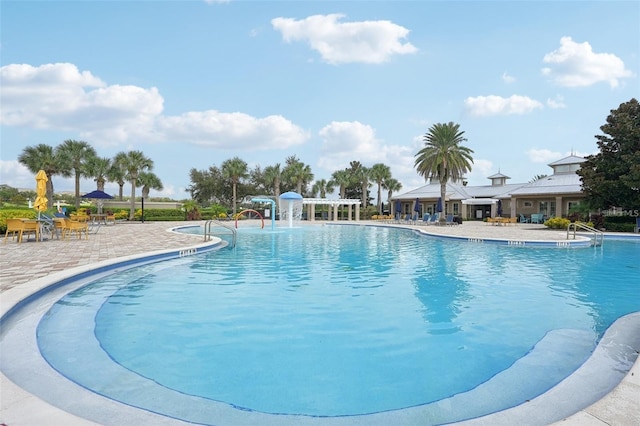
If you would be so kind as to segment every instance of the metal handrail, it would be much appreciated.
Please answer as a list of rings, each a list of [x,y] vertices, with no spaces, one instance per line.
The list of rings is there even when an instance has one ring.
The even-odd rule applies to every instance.
[[[604,233],[596,228],[590,226],[583,223],[578,223],[574,222],[567,225],[567,239],[570,239],[570,232],[573,227],[573,239],[575,239],[577,229],[579,228],[584,230],[593,234],[593,246],[601,246],[604,241]],[[600,238],[600,242],[598,244],[598,237]]]
[[[233,227],[223,223],[217,220],[207,220],[204,225],[204,241],[210,241],[212,233],[211,231],[212,225],[216,225],[221,227],[231,232],[232,238],[232,242],[231,244],[232,248],[235,247],[237,238],[237,230]]]

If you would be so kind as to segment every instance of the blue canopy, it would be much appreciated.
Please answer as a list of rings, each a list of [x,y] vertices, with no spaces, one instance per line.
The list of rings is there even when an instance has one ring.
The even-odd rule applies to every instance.
[[[94,199],[113,199],[114,197],[104,192],[99,190],[96,190],[81,196],[81,198]]]

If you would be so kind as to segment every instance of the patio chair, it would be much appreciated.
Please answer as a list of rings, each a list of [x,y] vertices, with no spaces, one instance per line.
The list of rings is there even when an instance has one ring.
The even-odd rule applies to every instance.
[[[432,216],[428,213],[427,213],[423,215],[422,222],[423,225],[427,225],[428,224],[430,220],[430,216]]]
[[[57,238],[58,239],[64,239],[68,230],[65,219],[60,217],[56,217],[53,221],[54,225],[54,232],[53,232]]]
[[[85,221],[78,221],[63,219],[65,223],[66,230],[65,235],[69,235],[75,233],[78,237],[78,239],[82,239],[82,233],[85,232],[85,237],[88,241],[89,229],[89,224]]]
[[[531,217],[531,223],[540,224],[544,223],[544,215],[542,214],[532,214]]]
[[[530,220],[527,218],[522,214],[519,215],[520,219],[520,223],[530,223]]]
[[[438,224],[439,220],[439,217],[440,213],[436,213],[432,215],[428,223],[429,225]]]
[[[4,240],[4,244],[6,244],[9,234],[13,235],[12,236],[12,240],[16,236],[18,243],[21,243],[24,230],[24,224],[23,220],[19,219],[9,218],[11,219],[6,219],[6,226],[7,226]]]

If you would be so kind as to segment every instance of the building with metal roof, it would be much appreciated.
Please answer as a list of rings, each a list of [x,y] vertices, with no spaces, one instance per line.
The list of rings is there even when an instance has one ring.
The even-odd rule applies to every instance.
[[[445,199],[442,205],[446,213],[450,213],[468,219],[480,220],[489,217],[529,217],[533,214],[541,214],[545,217],[566,216],[572,207],[578,204],[584,197],[580,178],[576,173],[586,158],[572,155],[548,164],[554,171],[551,175],[545,176],[528,183],[508,184],[509,177],[499,172],[488,177],[491,181],[491,185],[479,186],[468,186],[463,182],[447,182]],[[436,180],[426,185],[392,197],[392,205],[400,205],[400,214],[409,214],[414,212],[417,204],[420,214],[435,213],[440,199],[440,184]]]

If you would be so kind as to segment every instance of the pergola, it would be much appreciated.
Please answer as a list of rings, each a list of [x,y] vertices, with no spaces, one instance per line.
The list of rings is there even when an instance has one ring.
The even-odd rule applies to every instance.
[[[316,198],[303,198],[303,205],[307,206],[308,217],[310,221],[315,221],[315,205],[329,205],[329,217],[331,217],[331,213],[333,210],[333,220],[338,221],[338,211],[340,206],[348,206],[348,220],[352,221],[352,206],[355,206],[355,220],[359,222],[359,219],[361,200],[351,199],[338,199]]]

